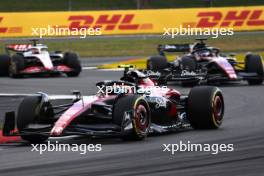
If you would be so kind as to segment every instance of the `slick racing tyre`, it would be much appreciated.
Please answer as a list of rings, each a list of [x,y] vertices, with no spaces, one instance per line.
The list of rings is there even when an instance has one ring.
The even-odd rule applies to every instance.
[[[184,56],[183,58],[182,56],[181,63],[181,69],[189,72],[196,72],[197,67],[197,63],[195,59],[192,57],[188,56]],[[200,80],[196,79],[192,79],[194,80],[182,81],[181,84],[182,82],[182,86],[187,87],[192,87],[198,84],[199,84]]]
[[[22,77],[22,74],[19,74],[20,71],[24,69],[25,65],[24,59],[23,56],[19,55],[15,54],[17,55],[13,55],[11,58],[9,69],[9,76],[13,78],[18,78]]]
[[[6,76],[10,75],[8,74],[9,72],[10,58],[8,55],[0,55],[0,76]]]
[[[196,71],[197,67],[197,63],[195,59],[192,57],[188,56],[184,56],[183,58],[182,56],[181,62],[182,68],[183,70],[192,71]]]
[[[27,133],[26,128],[30,123],[34,123],[39,116],[41,115],[36,112],[39,112],[40,107],[40,97],[36,96],[30,96],[25,98],[24,98],[20,105],[18,109],[17,120],[17,127],[19,132],[22,132],[21,137],[24,140],[28,141],[32,143],[39,143],[43,142],[48,139],[48,136],[40,135],[42,134],[23,135],[23,131]],[[29,131],[32,132],[34,131]]]
[[[113,115],[113,121],[120,126],[121,126],[123,135],[122,138],[125,140],[143,140],[148,135],[150,127],[151,119],[150,109],[148,104],[146,100],[141,96],[137,95],[125,95],[123,96],[118,98],[117,101],[114,106]],[[125,128],[127,127],[131,126],[131,128],[127,129]]]
[[[224,111],[224,102],[222,92],[217,87],[209,86],[203,86],[199,87],[192,88],[189,94],[187,105],[187,117],[191,125],[194,129],[214,129],[218,128],[221,124],[223,119]]]
[[[150,57],[147,61],[147,69],[150,70],[155,71],[159,71],[167,68],[168,67],[168,63],[167,59],[163,56],[153,56],[155,57]]]
[[[64,61],[65,65],[71,68],[72,69],[74,70],[70,72],[68,72],[66,73],[68,77],[77,77],[80,73],[82,69],[80,62],[78,58],[78,55],[76,53],[72,53],[68,52],[69,53],[65,53],[64,57]]]
[[[259,55],[255,55],[249,54],[250,55],[246,55],[245,62],[245,72],[250,73],[257,73],[258,77],[254,79],[249,79],[248,82],[251,85],[257,85],[262,84],[263,80],[263,78],[264,74],[262,61],[260,56]]]

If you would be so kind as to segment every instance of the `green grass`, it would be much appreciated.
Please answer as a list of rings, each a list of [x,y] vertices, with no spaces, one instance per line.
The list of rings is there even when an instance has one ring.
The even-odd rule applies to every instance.
[[[114,38],[94,38],[74,40],[62,40],[50,41],[42,42],[48,45],[50,50],[75,51],[79,53],[83,57],[99,57],[132,56],[148,56],[157,54],[157,45],[160,44],[186,43],[192,43],[195,41],[195,37],[180,37],[172,39],[159,37],[153,38],[146,38],[142,37],[138,37]],[[242,35],[236,34],[233,36],[231,36],[214,39],[210,38],[207,42],[209,46],[210,45],[220,48],[224,52],[246,52],[250,51],[255,52],[259,52],[264,51],[264,34],[244,34]],[[0,48],[4,48],[4,43],[0,41]]]
[[[110,10],[117,9],[115,10],[126,9],[137,9],[137,0],[128,0],[130,1],[122,0],[63,0],[11,0],[5,1],[7,0],[2,0],[0,3],[0,12],[5,12],[28,11],[53,11],[84,10]],[[264,0],[256,0],[252,1],[248,0],[212,0],[211,4],[209,0],[194,0],[190,1],[182,0],[141,0],[140,8],[144,9],[167,8],[180,8],[203,7],[207,7],[212,6],[212,7],[235,6],[243,6],[262,5],[264,4]]]

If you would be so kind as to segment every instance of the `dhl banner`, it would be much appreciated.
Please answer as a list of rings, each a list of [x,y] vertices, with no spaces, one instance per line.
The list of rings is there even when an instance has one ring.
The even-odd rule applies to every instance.
[[[163,33],[165,28],[176,28],[180,26],[189,26],[197,28],[232,28],[236,31],[264,30],[264,6],[254,6],[250,7],[236,7],[214,8],[199,8],[181,9],[135,10],[96,11],[84,11],[62,12],[34,12],[12,13],[0,13],[0,37],[31,36],[33,35],[33,28],[47,28],[47,26],[51,26],[61,28],[101,28],[102,35],[123,34],[134,34]]]

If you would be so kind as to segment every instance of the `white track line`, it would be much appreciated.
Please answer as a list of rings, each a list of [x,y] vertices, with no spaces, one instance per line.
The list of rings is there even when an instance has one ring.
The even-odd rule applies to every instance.
[[[125,69],[121,68],[115,68],[111,69],[98,69],[98,71],[123,71]]]
[[[97,69],[97,67],[82,67],[83,70],[92,70]]]
[[[76,98],[76,96],[74,95],[68,94],[70,95],[48,95],[50,101],[51,100],[72,100]],[[13,97],[17,98],[18,97],[23,97],[21,98],[28,96],[36,96],[37,94],[38,93],[34,94],[22,94],[18,93],[14,94],[8,93],[0,93],[0,97]],[[95,96],[93,95],[84,95],[83,98],[89,98],[91,96]]]
[[[20,93],[22,94],[18,93],[13,93],[15,94],[9,93],[0,93],[0,97],[11,97],[16,96],[14,97],[21,96],[28,96],[37,95],[35,94],[24,94]]]
[[[122,71],[125,69],[123,68],[114,68],[106,69],[102,69],[95,67],[82,67],[83,70],[92,70],[105,71]]]
[[[124,71],[124,68],[112,68],[110,69],[97,69],[100,71]],[[131,68],[128,70],[136,70],[136,68]]]
[[[37,94],[38,93],[34,94],[22,94],[18,93],[14,94],[10,93],[0,93],[0,97],[18,97],[33,96]],[[73,99],[77,96],[73,95],[70,95],[71,94],[67,95],[49,95],[49,97],[51,100],[56,99],[64,99],[62,100],[67,99]]]

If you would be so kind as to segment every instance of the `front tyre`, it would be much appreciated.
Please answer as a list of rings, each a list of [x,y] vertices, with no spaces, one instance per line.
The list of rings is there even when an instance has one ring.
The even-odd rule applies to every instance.
[[[190,72],[196,72],[197,68],[197,63],[195,59],[196,58],[194,58],[190,56],[184,56],[183,58],[182,56],[181,63],[182,70],[184,70]],[[183,81],[181,82],[182,86],[187,87],[192,87],[198,85],[200,81],[199,79],[195,79],[191,80]]]
[[[39,115],[38,113],[40,108],[40,97],[38,96],[30,96],[25,98],[24,98],[19,107],[17,117],[17,127],[19,132],[22,132],[21,134],[21,138],[32,143],[39,143],[43,142],[48,139],[48,136],[40,135],[42,134],[23,135],[23,132],[27,132],[26,127],[30,124],[35,122]]]
[[[71,72],[67,72],[66,75],[69,77],[75,77],[79,76],[80,73],[82,69],[80,62],[78,58],[78,55],[76,53],[72,53],[68,52],[69,53],[65,53],[64,57],[64,61],[65,65],[71,68],[72,70]]]
[[[155,57],[150,57],[147,61],[147,70],[158,71],[160,71],[164,69],[168,68],[168,63],[167,59],[163,56],[153,56]]]
[[[143,140],[148,134],[150,129],[151,119],[151,115],[149,106],[147,102],[144,98],[144,97],[137,95],[126,95],[117,99],[117,101],[114,106],[113,113],[113,120],[114,122],[122,127],[123,136],[121,137],[125,140]],[[130,129],[125,129],[128,128],[130,123],[132,124],[132,125]]]
[[[223,119],[224,113],[224,101],[222,93],[220,89],[216,87],[210,86],[202,86],[200,87],[194,87],[190,92],[188,97],[187,106],[187,117],[191,125],[194,129],[218,129],[221,124]]]
[[[260,56],[259,55],[247,54],[245,60],[245,72],[250,73],[257,73],[257,78],[253,79],[249,79],[248,82],[251,85],[258,85],[262,84],[263,80],[263,78],[264,74],[262,61]]]
[[[181,62],[182,68],[183,70],[192,71],[194,71],[195,72],[197,68],[197,63],[195,59],[196,58],[194,58],[190,56],[184,56],[181,58]]]
[[[9,70],[10,61],[10,57],[7,55],[0,55],[0,76],[8,76]]]
[[[22,76],[24,75],[20,74],[21,73],[19,72],[25,68],[25,64],[24,57],[20,55],[16,54],[12,56],[11,59],[9,69],[9,76],[13,78],[19,78],[24,77]]]

